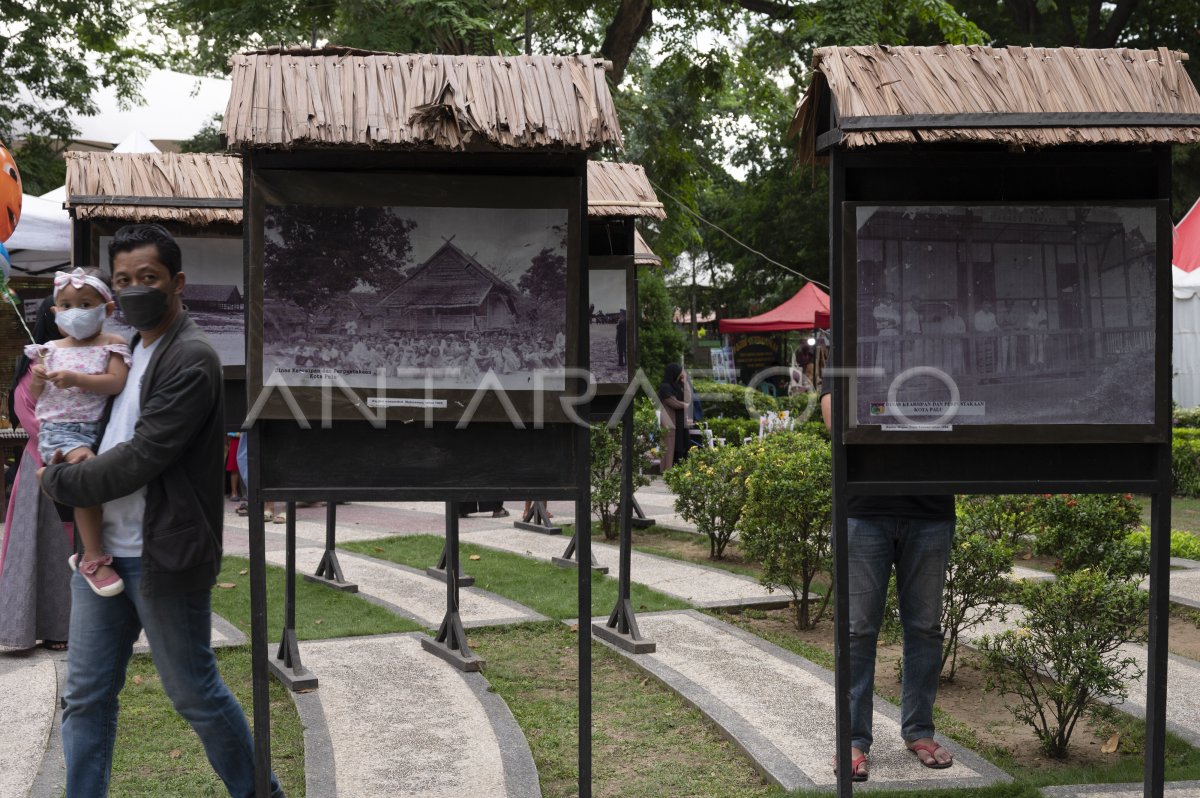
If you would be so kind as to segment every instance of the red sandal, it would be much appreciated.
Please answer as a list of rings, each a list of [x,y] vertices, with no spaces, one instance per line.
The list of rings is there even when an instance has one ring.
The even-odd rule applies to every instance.
[[[953,766],[953,758],[947,761],[943,762],[938,761],[936,757],[936,751],[944,749],[935,741],[932,745],[927,743],[915,743],[907,747],[915,754],[924,767],[932,769],[944,769]],[[918,752],[924,752],[929,754],[932,759],[928,762],[921,758]]]
[[[851,778],[852,782],[864,782],[868,780],[869,776],[869,770],[863,768],[869,768],[869,760],[867,754],[860,754],[851,758]],[[837,774],[837,761],[835,756],[833,772]]]

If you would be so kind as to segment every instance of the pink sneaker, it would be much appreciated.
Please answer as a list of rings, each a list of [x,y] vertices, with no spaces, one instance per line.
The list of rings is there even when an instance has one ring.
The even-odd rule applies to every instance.
[[[112,560],[111,555],[104,555],[97,560],[85,561],[80,565],[77,559],[79,555],[73,553],[68,560],[71,571],[79,570],[83,575],[92,591],[102,597],[110,597],[120,594],[124,589],[124,583],[120,576],[114,572],[110,577],[101,578],[96,575],[100,566],[111,566]]]

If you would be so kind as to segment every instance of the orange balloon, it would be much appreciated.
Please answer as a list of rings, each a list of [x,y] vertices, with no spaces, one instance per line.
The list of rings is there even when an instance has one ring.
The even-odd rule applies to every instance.
[[[20,176],[15,160],[9,151],[0,143],[0,242],[8,240],[20,219],[22,202],[22,184]]]

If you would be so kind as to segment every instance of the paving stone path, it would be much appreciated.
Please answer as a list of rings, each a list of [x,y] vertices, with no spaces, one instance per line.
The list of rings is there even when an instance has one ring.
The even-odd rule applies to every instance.
[[[301,656],[307,666],[320,673],[320,689],[294,698],[305,728],[306,792],[309,798],[331,798],[336,795],[360,798],[453,798],[470,795],[504,798],[538,798],[540,792],[537,773],[528,745],[507,706],[479,673],[464,673],[421,649],[419,633],[301,642]]]
[[[430,577],[424,571],[339,550],[338,557],[347,579],[358,585],[360,597],[385,607],[395,613],[435,630],[440,626],[446,610],[446,584]],[[460,589],[460,613],[465,627],[488,626],[546,620],[544,616],[508,599],[472,587]],[[296,567],[298,573],[314,573],[325,549],[306,545],[296,547]],[[286,551],[274,548],[267,553],[267,562],[281,567],[285,565]]]

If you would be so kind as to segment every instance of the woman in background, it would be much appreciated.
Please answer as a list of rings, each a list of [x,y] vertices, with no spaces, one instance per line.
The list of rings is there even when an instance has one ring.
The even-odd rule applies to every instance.
[[[18,468],[6,514],[3,542],[0,549],[0,648],[22,650],[31,648],[40,640],[45,648],[65,651],[70,613],[70,571],[65,562],[73,552],[73,524],[62,520],[55,504],[39,490],[35,473],[43,464],[38,453],[38,423],[34,413],[35,401],[30,390],[32,362],[23,354],[18,358],[10,400],[10,417],[28,433],[29,440],[18,461]],[[48,297],[40,304],[33,332],[35,342],[41,344],[60,336],[53,319],[53,297]]]

